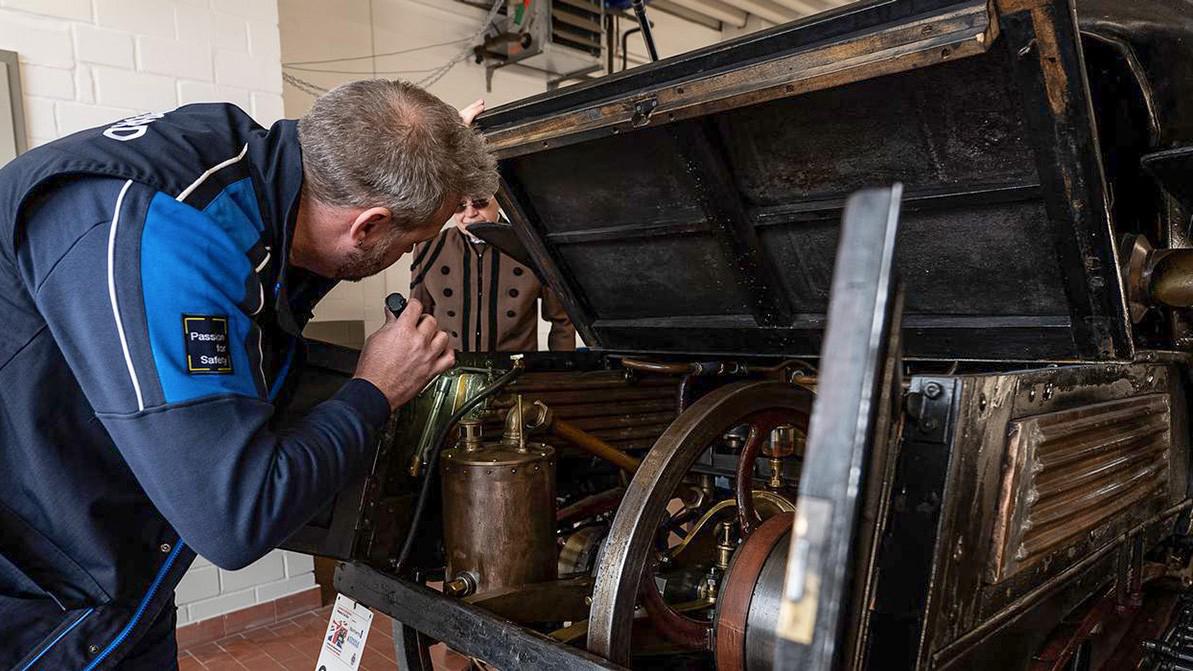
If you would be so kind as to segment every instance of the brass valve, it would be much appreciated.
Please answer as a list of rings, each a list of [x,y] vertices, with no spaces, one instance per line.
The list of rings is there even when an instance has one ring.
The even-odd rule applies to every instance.
[[[734,521],[726,521],[718,524],[716,528],[717,542],[717,553],[716,566],[722,570],[727,570],[733,553],[736,548],[736,544],[734,540]]]
[[[767,485],[770,489],[779,489],[783,487],[782,472],[783,460],[794,456],[803,451],[802,446],[805,441],[805,437],[801,431],[792,425],[782,425],[771,430],[770,441],[762,447],[762,452],[767,458],[770,469],[770,475]]]

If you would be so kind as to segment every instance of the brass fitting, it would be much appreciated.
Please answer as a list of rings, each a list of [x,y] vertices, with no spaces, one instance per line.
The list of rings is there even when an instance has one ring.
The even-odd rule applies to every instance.
[[[730,520],[717,524],[716,531],[718,542],[716,547],[717,551],[716,566],[723,571],[727,570],[733,553],[736,548],[733,536],[734,523]]]
[[[460,435],[458,446],[468,452],[473,452],[482,448],[482,423],[480,419],[471,418],[460,420],[459,425]]]
[[[767,485],[770,489],[781,489],[784,485],[782,477],[783,460],[794,456],[803,451],[802,447],[806,439],[801,431],[792,425],[783,425],[775,428],[771,431],[770,440],[762,447],[762,454],[767,457],[770,468],[770,475]]]
[[[444,583],[443,592],[449,596],[460,598],[466,597],[470,595],[475,591],[477,582],[476,578],[471,572],[461,572],[453,579]]]
[[[507,445],[511,446],[522,452],[526,452],[526,441],[524,427],[523,402],[522,395],[517,394],[514,405],[507,414],[502,442]]]
[[[1130,316],[1133,322],[1141,321],[1150,307],[1165,306],[1181,309],[1193,308],[1193,249],[1154,249],[1144,235],[1127,235],[1120,246],[1121,270]]]

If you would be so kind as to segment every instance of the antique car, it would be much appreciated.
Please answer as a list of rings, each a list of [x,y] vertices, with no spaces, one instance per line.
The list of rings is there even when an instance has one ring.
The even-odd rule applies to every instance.
[[[390,420],[371,471],[289,542],[291,547],[338,557],[337,588],[394,618],[400,668],[430,669],[427,647],[435,640],[494,669],[1193,669],[1188,395],[1193,288],[1193,2],[1181,0],[877,0],[864,2],[490,111],[477,120],[501,162],[502,202],[517,237],[489,231],[562,297],[588,349],[574,354],[460,352],[457,365]],[[314,345],[303,398],[324,399],[353,368],[352,350]]]

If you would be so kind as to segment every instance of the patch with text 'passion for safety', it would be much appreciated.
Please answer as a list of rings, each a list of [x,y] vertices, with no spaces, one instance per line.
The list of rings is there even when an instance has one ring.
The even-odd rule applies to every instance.
[[[233,372],[231,356],[229,350],[228,321],[226,316],[206,315],[189,315],[184,314],[182,318],[185,343],[186,369],[191,374],[229,374]]]

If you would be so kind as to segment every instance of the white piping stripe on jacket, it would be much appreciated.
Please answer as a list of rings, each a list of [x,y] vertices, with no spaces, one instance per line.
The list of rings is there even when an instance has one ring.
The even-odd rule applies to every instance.
[[[241,160],[246,156],[248,145],[246,143],[238,155],[232,158],[226,160],[210,168],[203,173],[176,197],[176,201],[182,202],[209,177],[220,170]]]
[[[122,203],[126,193],[134,182],[129,179],[123,186],[117,198],[110,227],[107,252],[107,276],[110,301],[116,326],[124,357],[137,400],[138,412],[145,409],[142,393],[131,357],[118,305],[114,275],[114,253],[116,237]]]

